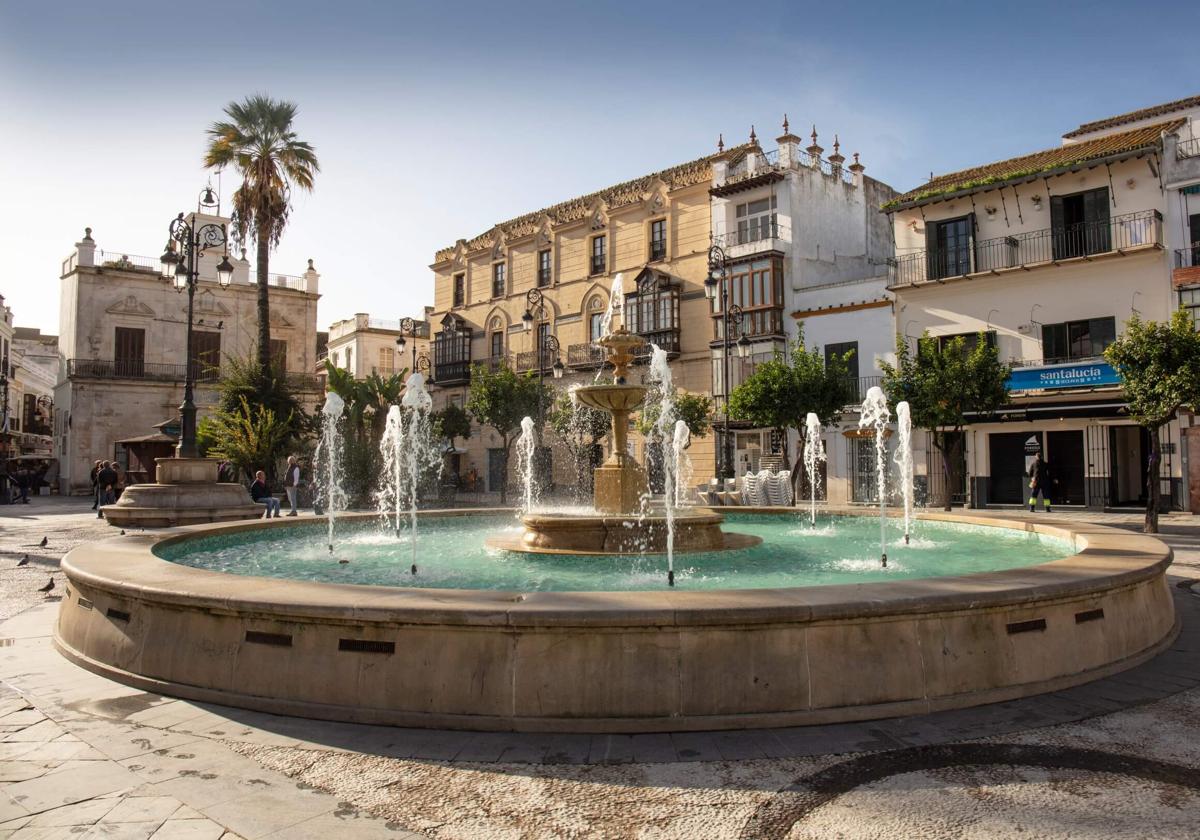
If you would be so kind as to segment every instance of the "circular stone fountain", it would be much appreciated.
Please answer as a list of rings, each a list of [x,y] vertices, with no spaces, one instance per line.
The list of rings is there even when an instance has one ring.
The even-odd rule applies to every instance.
[[[718,512],[690,509],[678,510],[669,520],[664,511],[644,506],[648,486],[645,472],[626,449],[630,413],[642,405],[648,388],[640,384],[628,384],[628,370],[637,350],[646,344],[645,339],[621,327],[598,340],[614,369],[614,383],[577,387],[574,397],[587,406],[610,414],[613,440],[609,459],[594,470],[594,514],[571,512],[526,512],[521,519],[525,530],[519,535],[499,534],[489,539],[487,544],[504,550],[555,554],[640,554],[666,551],[669,529],[673,529],[674,552],[705,552],[750,547],[762,541],[756,536],[721,531],[723,517]]]
[[[328,558],[322,522],[309,519],[194,526],[160,534],[131,534],[81,546],[63,558],[67,581],[54,634],[55,646],[72,661],[107,677],[152,692],[275,713],[326,719],[437,728],[563,732],[644,732],[791,726],[909,715],[1013,699],[1081,684],[1138,665],[1170,645],[1179,630],[1166,573],[1171,551],[1157,539],[1085,524],[934,513],[920,516],[926,538],[937,528],[978,530],[982,541],[957,553],[995,563],[951,568],[934,546],[925,576],[902,578],[906,553],[921,547],[896,545],[887,571],[880,568],[872,539],[830,556],[861,557],[862,582],[818,585],[796,565],[776,578],[796,585],[746,582],[763,588],[731,588],[760,554],[803,562],[806,522],[779,508],[730,514],[737,527],[754,530],[752,517],[770,518],[794,536],[707,559],[730,570],[722,588],[697,590],[685,568],[675,589],[665,588],[660,573],[646,574],[636,591],[616,591],[588,572],[604,560],[526,555],[540,576],[573,564],[586,592],[482,587],[465,576],[434,579],[438,551],[421,557],[429,588],[407,572],[408,544],[379,528],[377,514],[345,514],[345,539]],[[422,512],[422,536],[444,530],[453,555],[511,519],[495,511]],[[351,524],[393,547],[391,565],[381,565],[373,585],[327,582],[365,562],[367,547],[350,533]],[[228,553],[230,563],[201,569],[182,564],[214,541]],[[1031,564],[1021,539],[1057,540],[1062,549]],[[835,516],[834,534],[875,531],[874,518],[855,527]],[[481,552],[479,562],[502,567],[525,555]],[[255,563],[268,554],[292,564],[270,573]],[[621,556],[611,560],[651,567],[655,560]]]

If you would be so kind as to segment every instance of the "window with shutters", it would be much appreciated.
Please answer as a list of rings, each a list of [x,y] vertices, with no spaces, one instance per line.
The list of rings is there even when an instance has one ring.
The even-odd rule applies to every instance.
[[[979,332],[951,334],[939,336],[937,338],[939,352],[943,351],[948,344],[953,340],[960,337],[964,339],[964,353],[969,354],[978,346],[980,334]],[[994,348],[997,346],[997,335],[995,330],[983,332],[984,339],[987,345]]]
[[[507,291],[507,280],[506,263],[499,262],[492,265],[492,298],[501,298],[505,296]]]
[[[193,375],[196,379],[205,380],[212,380],[218,378],[221,358],[221,332],[195,330],[193,334],[192,359]]]
[[[590,275],[604,274],[607,270],[606,247],[606,235],[597,235],[591,239]]]
[[[127,377],[141,378],[144,374],[145,330],[138,328],[116,327],[114,342],[114,363],[116,376]]]
[[[973,213],[959,218],[927,223],[926,233],[927,241],[928,279],[936,279],[961,276],[973,272]]]
[[[666,223],[666,219],[658,219],[650,223],[650,239],[649,260],[656,261],[665,259],[667,254]]]
[[[387,377],[395,374],[395,351],[389,347],[380,347],[377,372],[381,376]]]
[[[270,339],[269,351],[270,361],[273,368],[280,372],[285,372],[288,370],[287,363],[287,350],[288,344],[286,340],[278,339]],[[348,368],[351,351],[347,347]]]
[[[1099,357],[1109,345],[1115,341],[1115,317],[1104,317],[1053,324],[1042,324],[1043,362],[1050,363]]]
[[[465,274],[460,273],[453,276],[453,299],[452,306],[457,307],[463,306],[465,301]]]
[[[1073,194],[1051,197],[1051,217],[1054,259],[1066,259],[1111,251],[1111,238],[1109,193],[1107,188],[1099,188]]]
[[[824,348],[824,355],[827,366],[832,357],[843,357],[847,353],[852,353],[847,362],[847,376],[852,379],[857,380],[859,376],[859,358],[857,341],[842,342],[826,344]]]

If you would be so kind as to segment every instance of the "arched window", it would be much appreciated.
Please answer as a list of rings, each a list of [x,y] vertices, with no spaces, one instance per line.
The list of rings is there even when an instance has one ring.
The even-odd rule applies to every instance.
[[[594,344],[601,338],[601,330],[603,318],[606,308],[603,298],[599,295],[594,295],[589,302],[587,307],[589,328],[589,341]]]

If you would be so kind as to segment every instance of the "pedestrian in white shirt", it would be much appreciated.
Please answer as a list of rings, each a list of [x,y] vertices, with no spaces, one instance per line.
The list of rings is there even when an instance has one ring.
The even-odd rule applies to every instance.
[[[290,505],[290,511],[287,515],[288,517],[297,516],[297,505],[298,491],[301,485],[301,469],[298,464],[295,455],[288,456],[288,464],[284,480],[286,494]]]

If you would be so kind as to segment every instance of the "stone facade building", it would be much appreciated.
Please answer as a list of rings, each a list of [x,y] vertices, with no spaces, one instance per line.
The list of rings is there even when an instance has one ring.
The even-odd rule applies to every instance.
[[[53,457],[51,431],[54,421],[53,391],[57,373],[56,336],[42,336],[39,330],[14,326],[13,312],[0,296],[0,381],[0,458],[12,458],[22,456],[38,456]]]
[[[60,370],[54,398],[59,415],[56,451],[61,462],[61,492],[85,493],[90,491],[89,470],[95,459],[116,459],[139,480],[153,480],[147,465],[128,463],[128,451],[122,441],[150,434],[165,421],[175,421],[184,394],[187,297],[161,278],[158,259],[98,249],[89,228],[62,265],[58,351]],[[257,343],[257,286],[246,256],[234,260],[234,282],[224,290],[217,282],[215,268],[222,255],[218,250],[202,257],[195,300],[193,364],[197,375],[196,401],[201,417],[215,405],[217,369],[228,358],[249,358]],[[310,409],[320,400],[319,384],[312,373],[316,365],[318,275],[311,262],[303,276],[270,274],[271,354],[284,368]],[[196,215],[200,223],[229,224],[225,217]]]
[[[518,371],[540,370],[549,381],[554,363],[561,360],[567,371],[558,388],[594,379],[600,366],[602,354],[594,344],[617,275],[621,275],[626,327],[668,351],[675,384],[684,391],[706,393],[711,390],[712,311],[702,289],[708,270],[711,223],[709,188],[717,155],[710,155],[499,223],[488,231],[437,252],[434,263],[434,306],[431,314],[435,408],[466,403],[472,365],[510,364]],[[508,479],[500,438],[491,429],[475,429],[452,468],[464,475],[478,475],[478,490],[497,491]],[[690,450],[696,476],[711,476],[714,466],[713,435],[694,440]],[[554,483],[561,488],[578,483],[572,460],[557,449],[551,454]],[[548,353],[538,360],[538,334],[555,337],[561,348],[557,358]],[[542,304],[534,308],[532,329],[526,330],[522,319],[531,289],[541,294]],[[636,433],[630,437],[637,459],[646,461],[645,443]],[[635,375],[645,377],[644,363]]]

